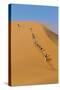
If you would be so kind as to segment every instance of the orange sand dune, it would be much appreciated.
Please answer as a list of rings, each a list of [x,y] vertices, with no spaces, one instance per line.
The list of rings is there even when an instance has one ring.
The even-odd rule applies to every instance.
[[[12,22],[11,25],[11,85],[18,85],[39,84],[57,83],[58,81],[58,76],[57,71],[58,73],[57,66],[57,51],[58,53],[57,48],[58,48],[57,45],[57,41],[56,37],[57,37],[53,32],[49,31],[49,29],[40,23],[36,22]]]

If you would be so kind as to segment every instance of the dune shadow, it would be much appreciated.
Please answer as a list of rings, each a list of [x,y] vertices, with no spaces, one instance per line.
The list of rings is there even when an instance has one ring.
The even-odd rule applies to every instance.
[[[46,33],[50,39],[51,40],[57,45],[58,43],[58,35],[50,30],[50,29],[45,26],[43,27]]]

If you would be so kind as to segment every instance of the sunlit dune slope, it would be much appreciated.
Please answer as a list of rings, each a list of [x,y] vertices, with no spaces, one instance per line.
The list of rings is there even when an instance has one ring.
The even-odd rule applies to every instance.
[[[57,52],[58,52],[57,49],[58,48],[57,45],[57,41],[56,37],[57,37],[54,33],[45,28],[41,23],[35,22],[27,22],[23,21],[21,22],[11,22],[11,82],[12,84],[10,85],[18,85],[33,84],[42,84],[53,83],[57,83],[58,79],[57,68],[57,55],[58,57]]]

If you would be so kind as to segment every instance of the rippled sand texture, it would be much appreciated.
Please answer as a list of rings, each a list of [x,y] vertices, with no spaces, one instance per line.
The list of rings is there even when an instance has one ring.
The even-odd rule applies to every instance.
[[[58,68],[57,63],[57,56],[58,52],[57,50],[58,46],[57,41],[57,35],[55,34],[51,31],[49,31],[49,29],[45,26],[40,23],[34,22],[25,22],[21,21],[23,22],[12,22],[11,25],[11,85],[24,85],[37,84],[41,84],[56,83],[58,82],[58,73],[57,66]]]

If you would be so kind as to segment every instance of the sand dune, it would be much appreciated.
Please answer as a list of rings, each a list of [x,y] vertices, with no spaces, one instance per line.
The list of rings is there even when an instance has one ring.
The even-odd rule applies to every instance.
[[[56,69],[58,69],[57,62],[58,64],[57,59],[57,55],[58,57],[57,52],[58,52],[57,49],[58,49],[57,44],[57,35],[55,34],[51,31],[49,31],[49,29],[40,23],[36,22],[12,22],[11,25],[11,81],[12,85],[18,85],[33,84],[42,84],[53,83],[57,83],[58,81],[58,73],[57,75],[58,70]]]

